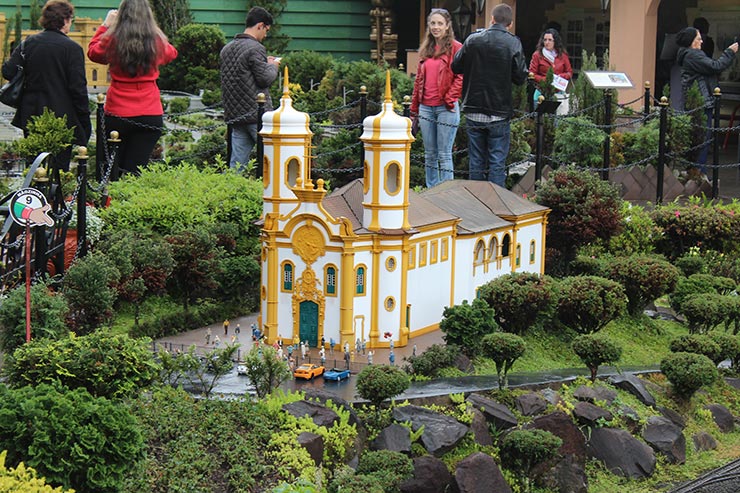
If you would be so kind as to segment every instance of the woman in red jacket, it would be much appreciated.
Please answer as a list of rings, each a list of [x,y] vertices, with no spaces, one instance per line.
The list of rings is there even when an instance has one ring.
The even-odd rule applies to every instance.
[[[107,135],[114,130],[118,131],[121,142],[116,158],[119,170],[138,174],[139,166],[147,164],[153,149],[162,133],[163,125],[163,109],[160,98],[160,92],[156,82],[159,76],[158,67],[176,59],[177,52],[157,25],[148,0],[122,0],[118,10],[109,11],[104,22],[97,30],[88,47],[88,56],[91,61],[110,65],[111,84],[108,91],[105,104],[105,127]]]
[[[542,34],[530,64],[529,70],[534,76],[535,81],[539,83],[543,82],[546,78],[548,70],[552,67],[554,75],[566,80],[571,81],[573,74],[571,64],[568,55],[557,30],[553,29],[547,29]],[[568,96],[564,89],[557,91],[555,95],[556,99],[561,101],[561,105],[558,107],[557,114],[567,114],[568,110]],[[539,91],[535,91],[535,103],[540,95]]]
[[[427,19],[428,28],[426,36],[419,49],[420,61],[416,73],[411,108],[412,114],[418,116],[420,129],[422,134],[425,151],[426,187],[430,188],[444,181],[454,179],[452,149],[460,120],[459,101],[462,89],[463,74],[454,74],[450,67],[452,60],[463,44],[454,39],[450,15],[447,10],[436,8],[432,9]]]

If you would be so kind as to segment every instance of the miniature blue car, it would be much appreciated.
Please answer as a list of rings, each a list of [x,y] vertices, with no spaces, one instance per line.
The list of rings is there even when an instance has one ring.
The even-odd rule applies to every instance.
[[[350,375],[350,370],[346,369],[332,368],[324,372],[323,376],[325,380],[342,381],[340,380],[349,379]]]

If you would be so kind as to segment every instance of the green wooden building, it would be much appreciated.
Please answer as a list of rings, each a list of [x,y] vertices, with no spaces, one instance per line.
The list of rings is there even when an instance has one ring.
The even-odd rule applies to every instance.
[[[371,4],[370,0],[289,0],[283,14],[278,20],[282,27],[282,32],[291,38],[287,51],[308,50],[327,53],[350,60],[369,59],[372,46],[370,39],[370,16]],[[228,39],[243,31],[248,2],[244,0],[190,0],[190,7],[195,22],[220,26]],[[121,3],[117,0],[74,0],[75,16],[102,20],[109,9],[117,7]],[[0,12],[4,13],[9,20],[16,12],[17,0],[0,0]],[[20,4],[24,19],[23,28],[27,29],[29,25],[30,0],[22,0]],[[44,1],[39,0],[39,4],[43,5]]]

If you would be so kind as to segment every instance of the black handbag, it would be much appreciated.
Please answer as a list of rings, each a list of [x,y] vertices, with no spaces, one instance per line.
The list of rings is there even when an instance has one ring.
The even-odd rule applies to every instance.
[[[0,103],[1,103],[14,108],[18,108],[23,93],[25,78],[23,65],[18,65],[16,73],[10,81],[0,87]],[[25,60],[24,45],[22,41],[20,48],[22,60]]]

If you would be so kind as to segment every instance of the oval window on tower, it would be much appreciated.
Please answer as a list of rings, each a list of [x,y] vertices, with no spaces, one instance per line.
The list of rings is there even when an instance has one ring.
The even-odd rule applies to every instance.
[[[300,167],[299,161],[295,158],[291,158],[287,165],[287,171],[286,176],[287,184],[291,187],[295,187],[297,182],[297,178],[299,177]]]
[[[390,195],[395,195],[400,191],[401,170],[400,165],[396,162],[391,162],[386,166],[385,179],[385,186],[386,192]]]

